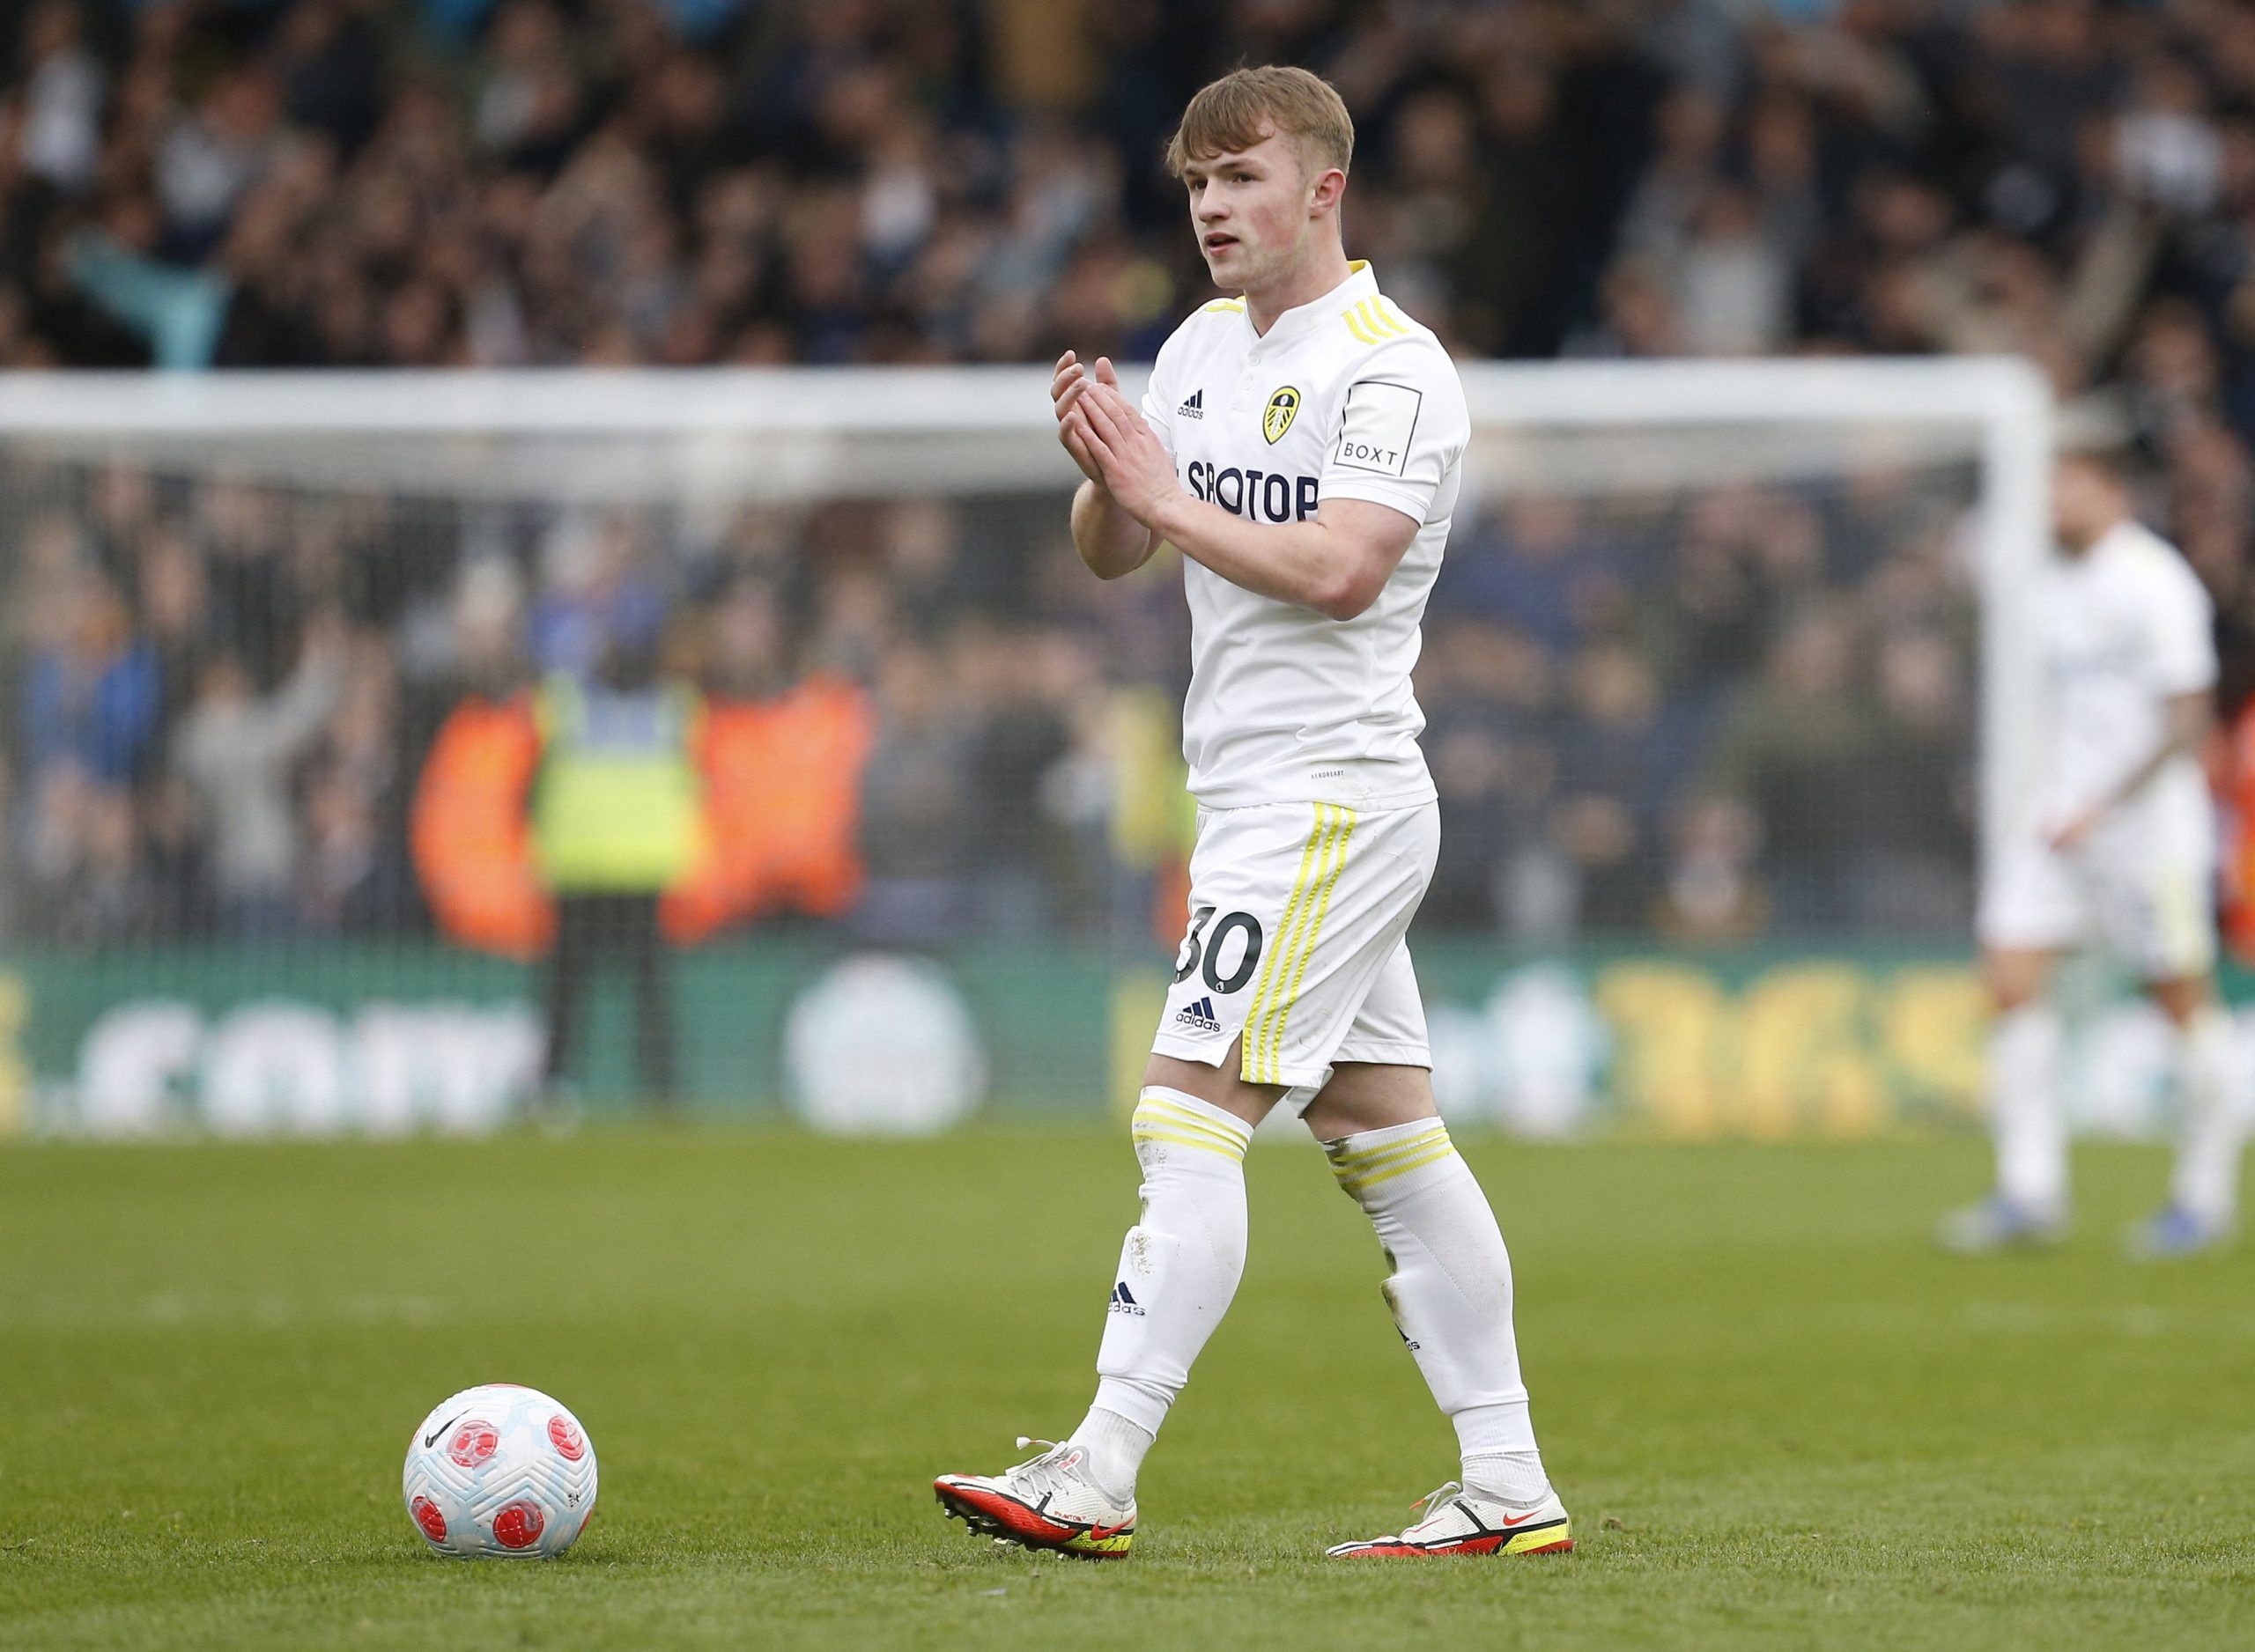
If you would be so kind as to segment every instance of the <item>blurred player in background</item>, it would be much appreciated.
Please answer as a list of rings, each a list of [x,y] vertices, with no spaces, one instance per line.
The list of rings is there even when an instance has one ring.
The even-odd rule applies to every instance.
[[[1424,722],[1411,690],[1420,624],[1457,503],[1469,419],[1454,367],[1431,332],[1392,306],[1366,264],[1345,259],[1340,221],[1353,128],[1336,92],[1304,70],[1261,67],[1226,76],[1192,100],[1170,151],[1212,279],[1231,293],[1194,313],[1162,347],[1140,410],[1124,398],[1110,362],[1061,358],[1054,388],[1061,439],[1087,476],[1071,512],[1076,546],[1100,578],[1127,575],[1168,542],[1182,552],[1193,623],[1193,675],[1185,708],[1185,752],[1199,809],[1187,933],[1133,1120],[1142,1202],[1112,1287],[1094,1405],[1067,1442],[997,1477],[944,1476],[935,1484],[943,1506],[980,1530],[1034,1547],[1116,1556],[1132,1542],[1138,1467],[1239,1282],[1248,1233],[1242,1159],[1256,1124],[1288,1096],[1324,1145],[1340,1184],[1370,1215],[1394,1270],[1382,1288],[1403,1338],[1460,1436],[1461,1471],[1401,1535],[1340,1545],[1333,1554],[1400,1556],[1543,1552],[1571,1547],[1571,1529],[1537,1453],[1513,1338],[1510,1259],[1489,1204],[1437,1115],[1423,1012],[1404,934],[1434,872],[1438,805],[1416,738]],[[1060,1218],[1031,1187],[1007,1229],[1024,1238]]]
[[[1999,1166],[1995,1194],[1943,1223],[1942,1242],[1967,1252],[2056,1240],[2068,1219],[2067,1132],[2058,1087],[2062,1026],[2046,992],[2064,952],[2096,938],[2134,970],[2175,1029],[2181,1132],[2169,1205],[2132,1234],[2132,1249],[2148,1257],[2189,1253],[2221,1243],[2234,1223],[2247,1093],[2232,1024],[2215,992],[2215,818],[2199,753],[2209,732],[2217,667],[2210,599],[2179,552],[2134,520],[2125,480],[2107,457],[2078,454],[2061,461],[2054,483],[2055,528],[2063,557],[2049,574],[2040,608],[2052,697],[2048,763],[2027,815],[1988,874],[1978,920],[1985,973],[1998,1014],[1989,1045],[1989,1080]]]

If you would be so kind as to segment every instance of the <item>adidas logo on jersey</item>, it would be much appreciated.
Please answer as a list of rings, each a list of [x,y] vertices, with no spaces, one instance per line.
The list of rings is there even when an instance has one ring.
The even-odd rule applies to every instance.
[[[1108,1302],[1108,1312],[1144,1316],[1146,1310],[1137,1303],[1124,1280],[1116,1283]]]
[[[1175,1023],[1209,1033],[1219,1033],[1222,1029],[1209,997],[1201,997],[1177,1012]]]
[[[1202,419],[1202,387],[1181,404],[1178,410],[1178,417],[1194,419]]]

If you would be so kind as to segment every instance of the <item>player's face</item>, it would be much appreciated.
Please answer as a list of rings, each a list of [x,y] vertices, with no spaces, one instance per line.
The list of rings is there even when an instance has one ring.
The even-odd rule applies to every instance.
[[[1245,151],[1187,160],[1183,174],[1194,229],[1214,284],[1228,292],[1258,291],[1286,281],[1312,243],[1320,173],[1314,178],[1292,142],[1272,132]]]
[[[2055,533],[2061,544],[2079,551],[2093,544],[2127,513],[2127,501],[2120,485],[2109,471],[2071,457],[2059,465],[2053,477],[2052,502]]]

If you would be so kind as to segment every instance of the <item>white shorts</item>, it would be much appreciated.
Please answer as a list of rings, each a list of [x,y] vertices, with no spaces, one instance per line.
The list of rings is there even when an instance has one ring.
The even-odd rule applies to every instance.
[[[2103,821],[2081,846],[2065,853],[2052,849],[2033,826],[2013,834],[1984,881],[1978,926],[1983,945],[2004,949],[2058,951],[2099,940],[2145,982],[2206,976],[2218,955],[2213,896],[2215,848],[2213,817],[2203,796],[2185,804],[2158,798]]]
[[[1431,1066],[1426,1021],[1404,935],[1431,879],[1438,844],[1438,805],[1431,802],[1379,812],[1361,812],[1336,804],[1298,803],[1200,811],[1191,867],[1190,923],[1153,1048],[1155,1053],[1221,1067],[1234,1040],[1244,1037],[1238,1072],[1246,1081],[1313,1089],[1341,1060]]]

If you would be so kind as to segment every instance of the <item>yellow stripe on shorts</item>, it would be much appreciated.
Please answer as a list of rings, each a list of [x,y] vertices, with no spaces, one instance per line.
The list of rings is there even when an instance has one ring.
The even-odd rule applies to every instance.
[[[1317,830],[1321,838],[1313,878],[1294,890],[1299,911],[1295,920],[1289,914],[1274,977],[1268,981],[1264,1001],[1255,1003],[1258,1021],[1249,1013],[1247,1041],[1241,1060],[1241,1074],[1252,1082],[1281,1083],[1281,1051],[1288,1023],[1327,911],[1328,902],[1343,868],[1357,817],[1355,811],[1335,804],[1317,803]]]
[[[1319,849],[1326,836],[1327,825],[1323,804],[1315,805],[1316,816],[1275,934],[1270,945],[1247,1014],[1240,1045],[1240,1075],[1247,1081],[1259,1081],[1256,1029],[1276,977],[1278,960],[1311,885],[1311,870],[1316,866]]]

